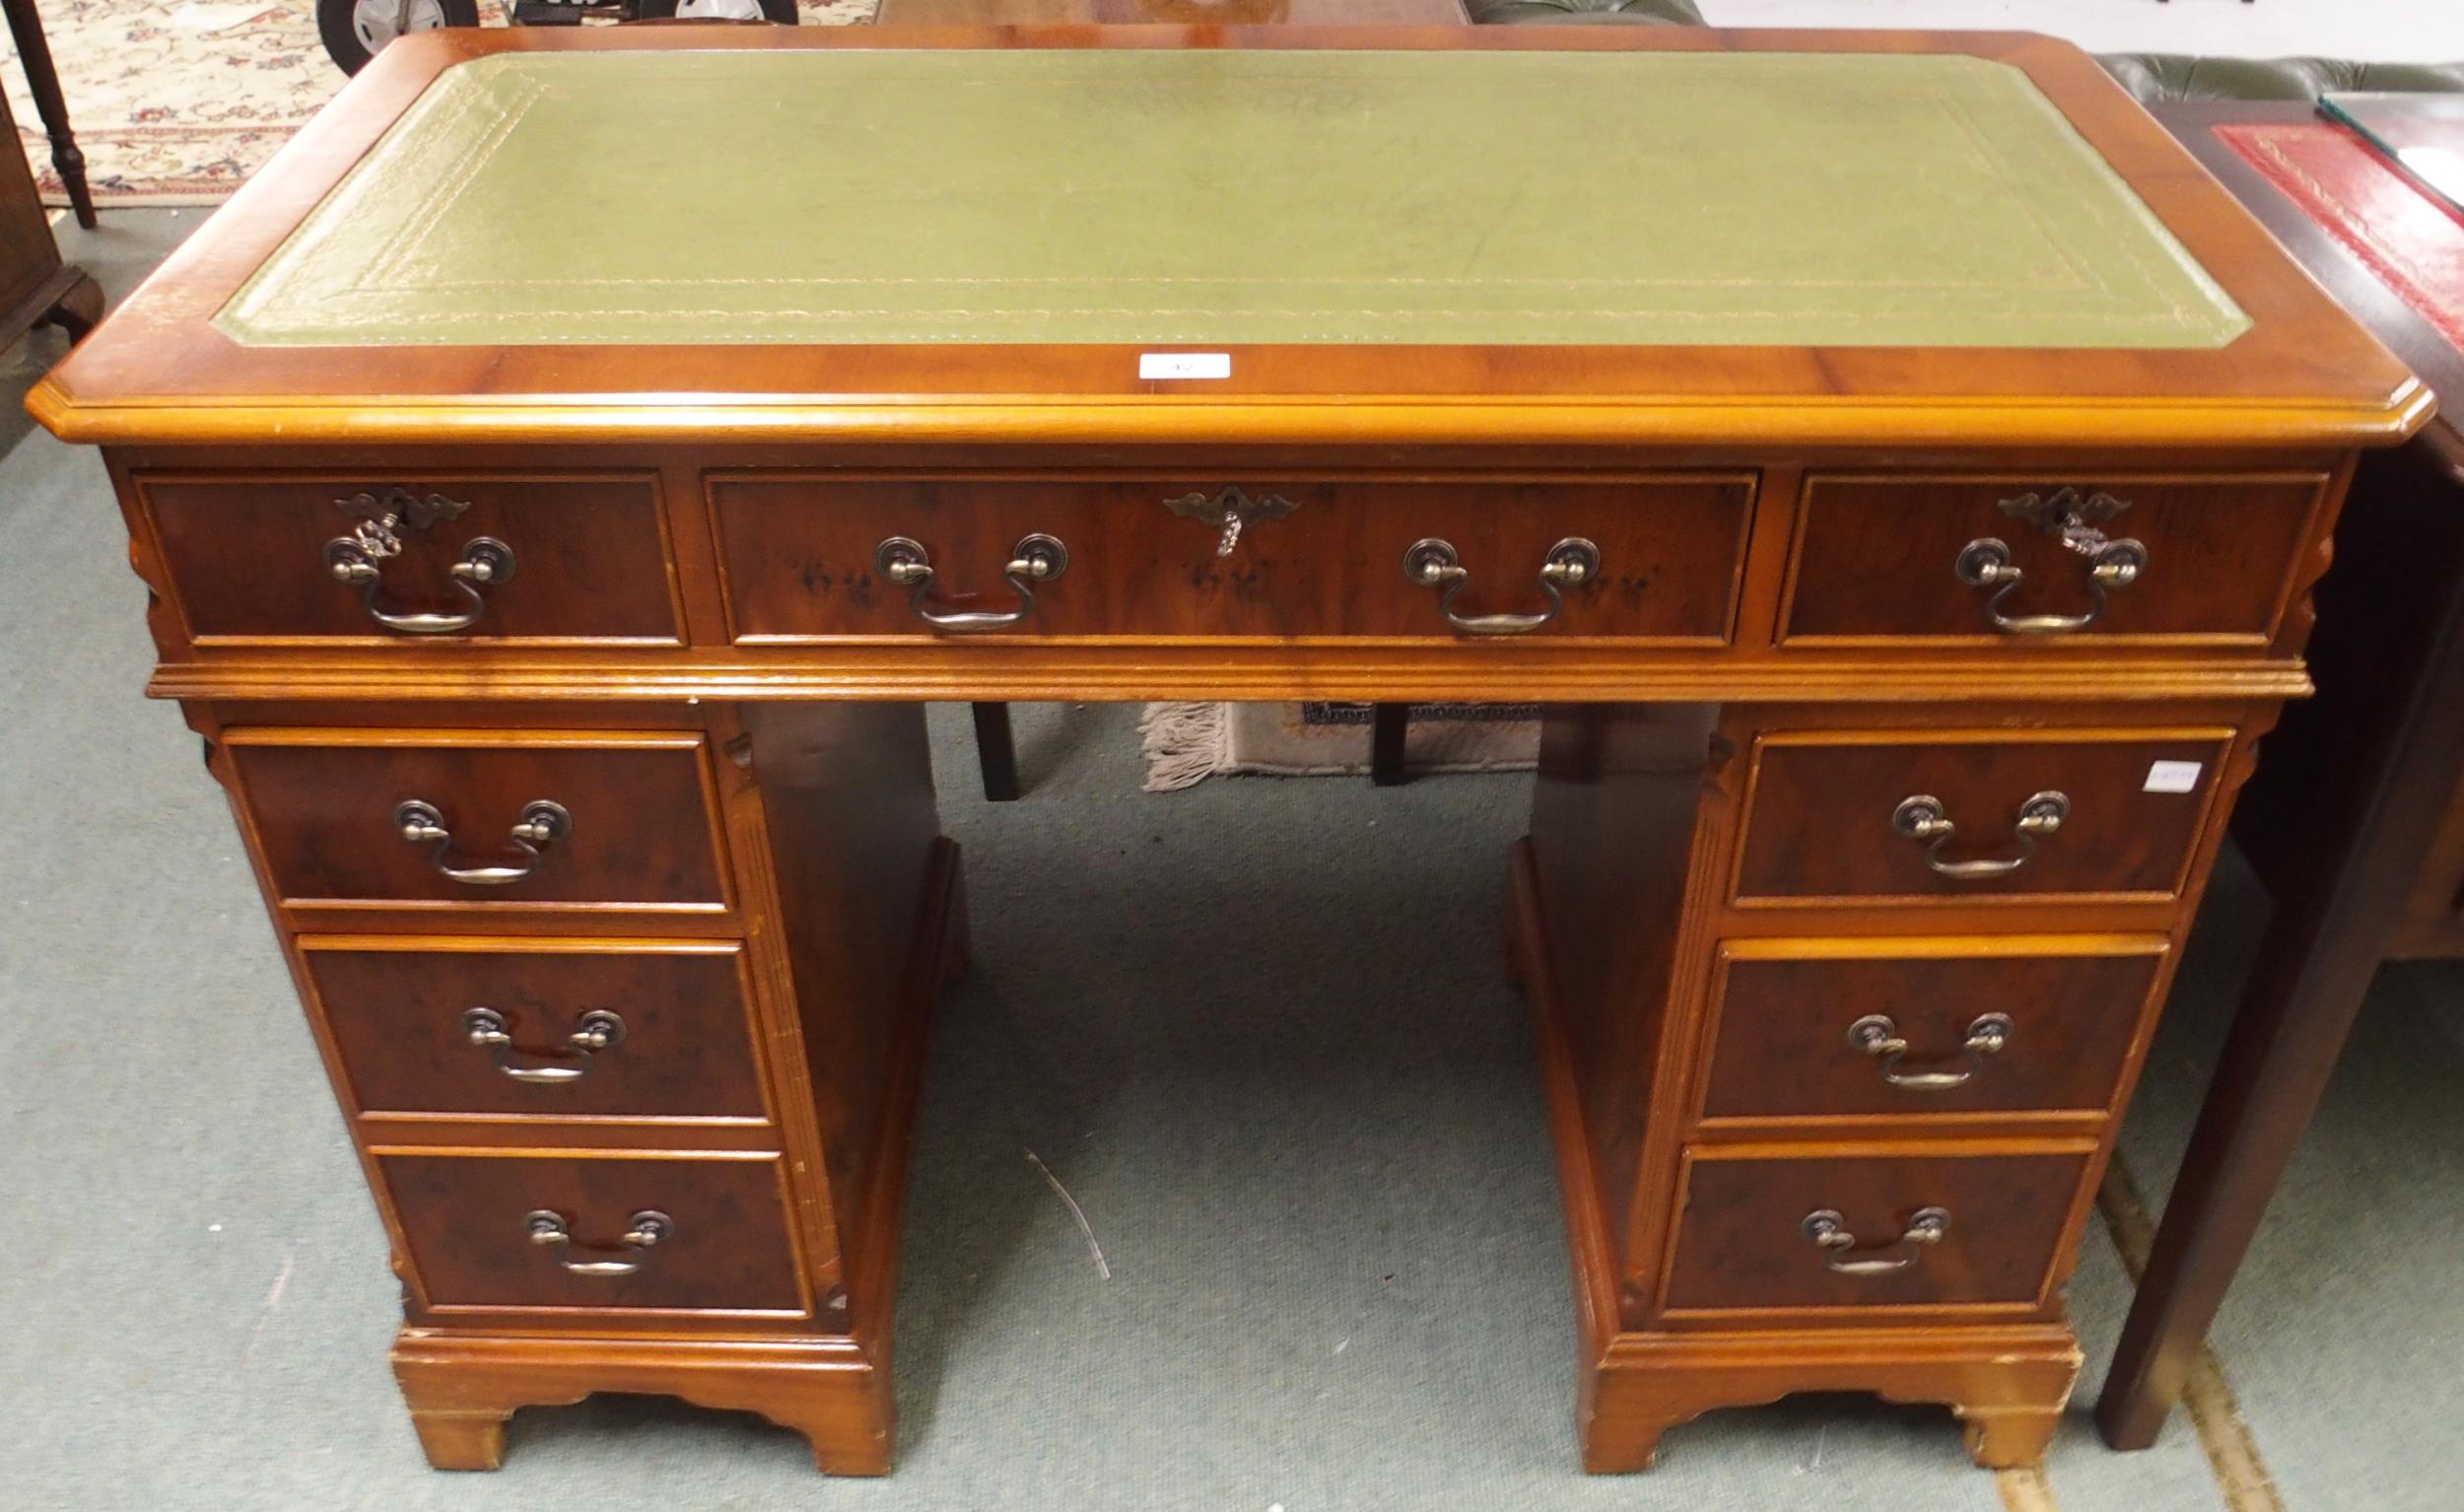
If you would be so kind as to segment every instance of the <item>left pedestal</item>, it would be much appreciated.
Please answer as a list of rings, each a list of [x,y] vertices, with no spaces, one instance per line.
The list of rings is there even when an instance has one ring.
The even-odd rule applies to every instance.
[[[491,706],[186,705],[233,804],[389,1236],[407,1313],[392,1358],[425,1452],[439,1469],[495,1469],[512,1412],[607,1392],[669,1394],[706,1407],[753,1411],[806,1435],[824,1472],[873,1476],[890,1470],[893,1420],[889,1365],[900,1210],[930,1003],[963,957],[956,849],[938,836],[921,705],[577,705],[564,712],[530,704],[513,721]]]

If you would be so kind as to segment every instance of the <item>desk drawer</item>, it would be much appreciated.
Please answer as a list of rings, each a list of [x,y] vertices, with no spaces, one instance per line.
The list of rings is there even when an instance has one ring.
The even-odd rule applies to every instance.
[[[1899,640],[2047,644],[2086,639],[2262,647],[2273,640],[2328,479],[2317,474],[2136,478],[1814,476],[1807,483],[1780,640],[1789,645]],[[2089,538],[2066,547],[2061,532],[2066,518],[2112,541],[2135,541],[2140,549],[2099,559]]]
[[[670,911],[720,911],[727,906],[716,804],[698,733],[239,729],[227,734],[232,762],[276,897],[286,906],[495,908],[630,908]]]
[[[308,936],[300,941],[302,959],[342,1061],[351,1100],[361,1114],[414,1113],[550,1117],[649,1117],[763,1119],[766,1105],[752,1047],[741,947],[730,941],[661,943],[506,940],[497,948],[472,949],[467,939]]]
[[[1835,731],[1763,737],[1757,744],[1735,890],[1739,902],[1960,901],[1991,897],[2166,898],[2178,894],[2207,818],[2228,732],[2152,732],[2149,736],[1981,729],[1934,734]]]
[[[1723,945],[1717,990],[1717,1026],[1701,1110],[1704,1120],[2043,1112],[2105,1113],[2165,960],[2160,941],[2127,954],[2093,953],[2068,940],[2000,939],[1742,940]]]
[[[242,477],[139,473],[134,483],[159,540],[174,598],[199,644],[268,640],[380,640],[410,644],[458,639],[676,644],[682,639],[654,481],[648,473],[552,477],[349,475]],[[335,554],[352,555],[366,581],[338,581]]]
[[[739,643],[941,634],[880,562],[883,541],[907,539],[931,571],[923,609],[1023,615],[987,632],[1006,636],[1470,637],[1442,608],[1443,591],[1407,576],[1405,558],[1419,542],[1442,541],[1463,574],[1452,613],[1487,632],[1714,645],[1729,638],[1753,486],[1749,475],[1530,481],[1472,479],[1315,482],[1195,476],[1160,479],[841,479],[800,475],[719,475],[709,484],[734,637]],[[1005,583],[1004,569],[1034,535],[1061,543],[1061,571]],[[1590,542],[1598,562],[1579,584],[1541,571],[1565,541]],[[1217,504],[1229,486],[1244,523],[1227,556]],[[1564,607],[1543,623],[1554,591]]]
[[[1688,1159],[1677,1236],[1666,1292],[1667,1312],[1978,1305],[2035,1307],[2049,1284],[2088,1164],[2085,1154],[1979,1155],[1887,1153],[1795,1158],[1711,1158],[1699,1150]],[[1929,1243],[1901,1236],[1920,1235],[1939,1223],[1939,1237]]]
[[[380,1154],[377,1163],[430,1309],[677,1309],[798,1314],[807,1310],[787,1219],[787,1196],[779,1157],[585,1155],[510,1150],[501,1154]]]

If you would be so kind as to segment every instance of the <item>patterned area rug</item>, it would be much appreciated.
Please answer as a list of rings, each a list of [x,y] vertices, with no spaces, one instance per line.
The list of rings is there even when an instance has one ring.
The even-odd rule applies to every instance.
[[[1210,776],[1237,773],[1278,776],[1351,775],[1371,770],[1372,705],[1357,703],[1231,703],[1174,702],[1147,704],[1139,728],[1147,769],[1143,790],[1168,791],[1191,787]],[[1405,738],[1405,767],[1412,773],[1528,771],[1537,765],[1540,729],[1539,705],[1412,704]]]
[[[300,0],[38,0],[47,39],[59,70],[71,127],[87,159],[89,180],[102,205],[176,205],[218,202],[260,166],[339,89],[345,78],[320,45],[312,5]],[[67,204],[12,44],[0,30],[8,103],[48,204]],[[877,0],[800,0],[807,26],[869,22]],[[502,7],[488,0],[480,8],[487,25],[502,24]]]

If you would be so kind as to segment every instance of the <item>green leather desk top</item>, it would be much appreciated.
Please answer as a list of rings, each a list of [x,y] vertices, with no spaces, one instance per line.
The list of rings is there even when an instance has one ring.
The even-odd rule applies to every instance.
[[[2020,71],[1960,54],[1603,51],[980,50],[835,48],[506,52],[447,68],[214,317],[219,329],[247,346],[818,343],[1336,343],[2221,348],[2250,322]]]

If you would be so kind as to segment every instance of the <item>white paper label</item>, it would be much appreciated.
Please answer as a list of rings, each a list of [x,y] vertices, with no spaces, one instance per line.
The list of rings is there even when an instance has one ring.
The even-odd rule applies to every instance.
[[[1142,379],[1221,379],[1230,378],[1231,360],[1228,353],[1142,353],[1139,358],[1138,377]]]
[[[2203,763],[2171,760],[2157,760],[2151,763],[2144,786],[2144,791],[2155,792],[2185,793],[2195,790],[2203,770]]]

